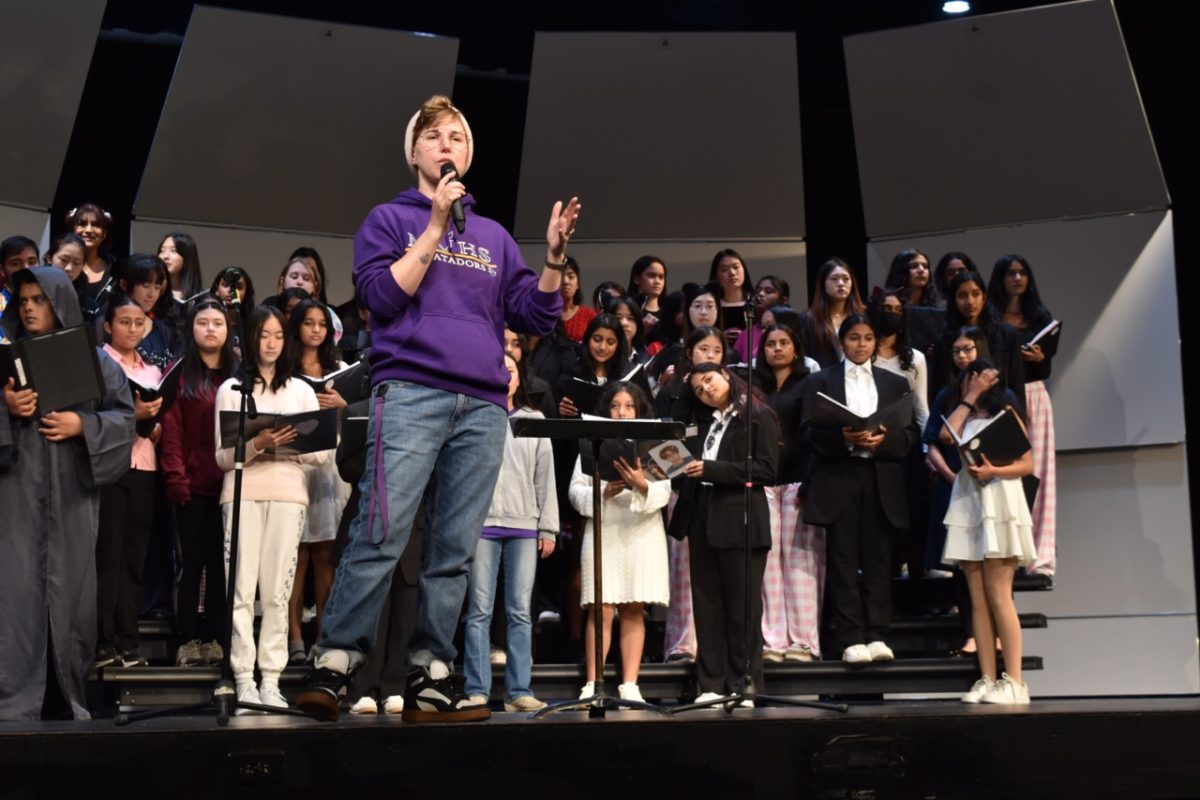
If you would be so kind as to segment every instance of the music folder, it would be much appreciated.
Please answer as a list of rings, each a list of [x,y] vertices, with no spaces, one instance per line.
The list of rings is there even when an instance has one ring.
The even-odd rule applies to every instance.
[[[297,429],[297,438],[290,443],[277,449],[267,450],[277,456],[284,457],[336,449],[338,430],[338,409],[322,409],[313,411],[290,414],[276,414],[259,412],[254,418],[246,416],[245,433],[247,442],[262,430],[269,428],[277,429],[290,425]],[[222,410],[220,414],[221,432],[221,448],[227,448],[235,446],[238,424],[238,411]]]
[[[27,336],[8,344],[0,345],[0,385],[6,384],[9,377],[13,377],[16,390],[33,389],[37,394],[37,416],[91,401],[99,401],[105,396],[105,386],[98,353],[87,325],[79,325],[33,336]]]
[[[171,363],[162,374],[158,382],[151,386],[142,383],[129,378],[130,392],[136,392],[135,399],[140,396],[142,402],[153,402],[161,397],[163,401],[158,412],[151,420],[139,420],[136,425],[138,434],[142,436],[148,436],[157,422],[163,418],[175,401],[183,371],[181,366],[184,359],[180,358]]]
[[[817,392],[811,421],[816,425],[827,427],[850,428],[855,431],[867,431],[874,434],[882,427],[892,430],[902,428],[913,419],[913,393],[909,392],[887,406],[866,417],[854,413],[844,404],[821,392]]]
[[[317,378],[297,373],[297,376],[309,384],[315,392],[320,393],[331,389],[339,394],[349,403],[355,402],[362,399],[363,373],[367,364],[366,360],[361,360],[352,364],[321,377]]]
[[[943,423],[955,442],[960,452],[964,463],[974,467],[982,464],[982,456],[986,456],[987,460],[994,466],[1005,466],[1014,462],[1031,449],[1031,445],[1015,414],[1005,409],[993,416],[986,426],[976,432],[968,439],[963,439],[954,430],[944,415]]]

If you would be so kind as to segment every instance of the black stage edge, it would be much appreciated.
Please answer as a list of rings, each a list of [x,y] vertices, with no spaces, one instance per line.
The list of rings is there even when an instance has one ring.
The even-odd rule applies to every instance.
[[[802,709],[708,711],[668,720],[640,712],[618,712],[596,721],[577,711],[534,722],[518,714],[496,714],[490,722],[455,725],[404,724],[396,717],[344,717],[336,724],[323,724],[290,718],[240,717],[222,729],[210,718],[159,719],[115,729],[110,719],[81,723],[0,723],[0,797],[55,798],[118,793],[122,797],[246,797],[565,798],[982,798],[989,797],[1183,798],[1200,794],[1200,765],[1194,732],[1200,727],[1200,698],[1130,698],[1038,701],[1023,709],[931,701],[855,705],[847,716]]]

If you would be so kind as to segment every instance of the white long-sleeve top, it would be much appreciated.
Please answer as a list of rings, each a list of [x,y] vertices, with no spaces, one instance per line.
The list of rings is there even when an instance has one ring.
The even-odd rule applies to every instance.
[[[332,451],[325,451],[297,456],[279,457],[257,449],[251,440],[246,443],[246,456],[241,496],[243,500],[294,502],[307,506],[309,502],[306,476],[300,464],[323,464],[330,458]],[[305,381],[292,379],[277,391],[273,391],[256,381],[253,395],[257,411],[263,413],[286,414],[320,410],[314,390]],[[215,442],[221,443],[220,411],[238,410],[240,403],[240,393],[232,388],[238,380],[230,379],[221,385],[216,395],[214,420]],[[234,483],[234,448],[217,448],[215,461],[225,473],[220,499],[221,503],[232,502]]]
[[[913,353],[912,368],[907,371],[901,370],[899,357],[888,358],[876,357],[875,366],[905,377],[908,381],[910,388],[914,393],[914,410],[919,428],[923,431],[930,415],[928,400],[928,388],[927,363],[924,355],[921,351],[914,349]]]

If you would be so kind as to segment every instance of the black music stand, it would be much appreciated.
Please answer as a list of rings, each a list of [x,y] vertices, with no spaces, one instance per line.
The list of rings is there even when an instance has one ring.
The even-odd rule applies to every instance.
[[[595,632],[594,641],[594,662],[596,666],[595,693],[588,699],[570,699],[553,703],[532,714],[530,718],[539,718],[558,711],[587,709],[589,718],[604,718],[608,708],[631,708],[671,716],[670,710],[648,703],[622,699],[607,694],[605,690],[603,644],[601,515],[602,499],[599,474],[602,442],[607,439],[684,439],[685,427],[682,422],[665,422],[656,420],[559,419],[517,418],[511,421],[514,437],[585,439],[591,440],[593,460],[593,548],[594,570],[592,612]]]

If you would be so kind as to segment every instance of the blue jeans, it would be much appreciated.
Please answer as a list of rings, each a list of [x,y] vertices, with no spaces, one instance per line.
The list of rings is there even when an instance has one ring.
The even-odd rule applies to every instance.
[[[494,604],[498,571],[503,560],[505,582],[505,611],[507,622],[507,633],[505,679],[505,698],[508,702],[530,694],[532,621],[530,609],[538,551],[536,538],[514,538],[492,539],[480,538],[470,571],[467,614],[465,621],[464,655],[465,687],[467,695],[491,695],[492,669],[490,661],[490,628]]]
[[[387,381],[374,388],[369,421],[366,467],[359,485],[362,496],[324,613],[323,639],[314,650],[318,659],[329,654],[323,664],[339,671],[352,671],[362,664],[374,645],[377,624],[398,560],[408,541],[420,500],[425,497],[425,518],[422,533],[423,554],[419,579],[417,618],[409,648],[409,665],[428,666],[435,660],[451,664],[456,654],[453,639],[467,586],[469,569],[494,490],[503,454],[507,421],[506,411],[493,403],[409,382]]]

